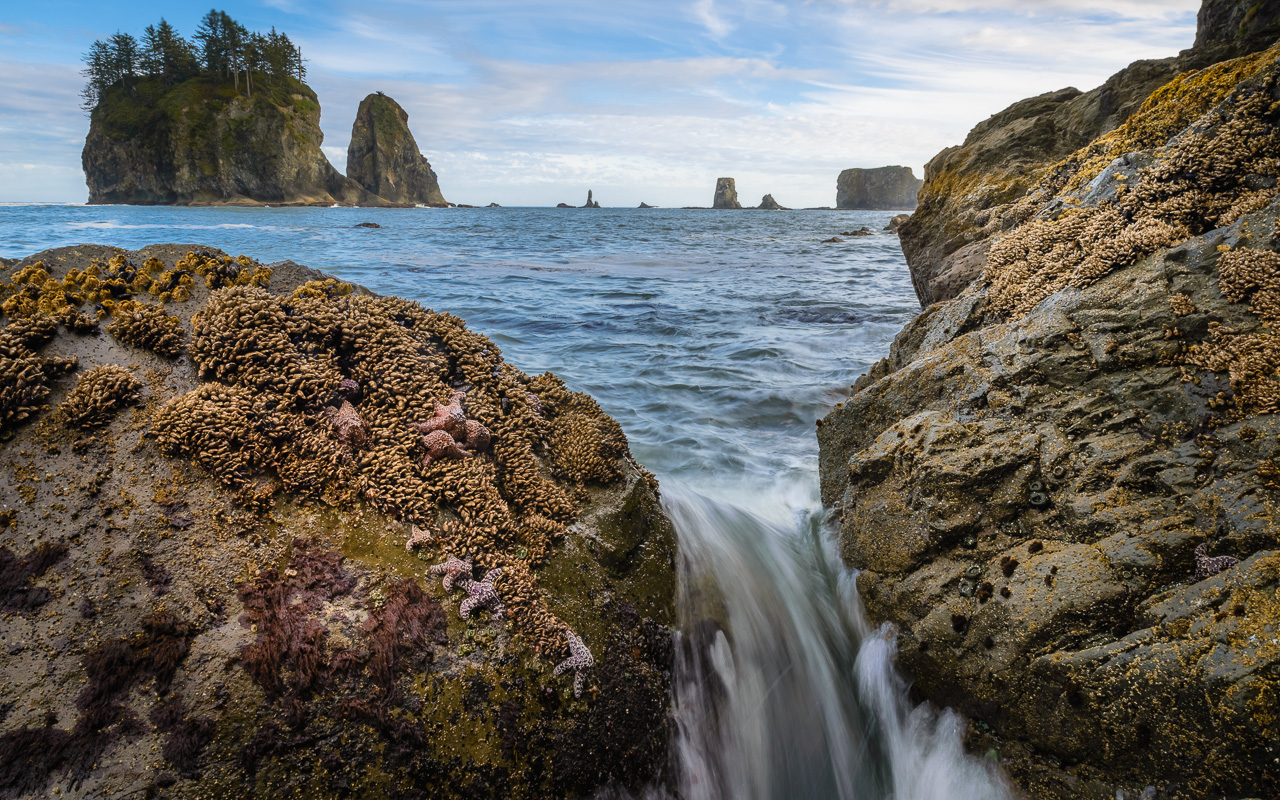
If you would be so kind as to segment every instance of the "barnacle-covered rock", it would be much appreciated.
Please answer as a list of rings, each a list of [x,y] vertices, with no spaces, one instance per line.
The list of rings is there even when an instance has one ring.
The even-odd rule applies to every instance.
[[[0,565],[9,564],[18,588],[5,623],[18,647],[0,649],[7,690],[25,699],[0,720],[0,750],[23,769],[0,773],[0,796],[107,796],[125,786],[173,797],[311,794],[317,796],[588,797],[607,785],[637,791],[667,776],[675,557],[673,534],[648,484],[620,449],[619,481],[600,485],[559,479],[549,466],[551,428],[527,376],[504,362],[496,346],[457,319],[400,299],[379,297],[287,261],[261,268],[194,246],[156,246],[133,252],[83,244],[0,266],[0,299],[15,309],[0,332],[0,368],[39,369],[0,386],[6,476],[0,488]],[[191,343],[192,359],[169,360],[111,337],[76,335],[85,320],[113,323],[137,305],[169,313]],[[135,411],[89,430],[52,423],[74,416],[88,387],[125,369],[147,387]],[[409,427],[465,391],[461,440],[472,457],[421,464],[421,435]],[[568,630],[576,631],[600,660],[580,698],[552,673],[567,656]],[[465,564],[452,597],[425,570],[447,552]],[[68,389],[62,413],[38,419],[49,394]],[[80,389],[56,377],[77,359],[85,371]],[[465,597],[468,620],[444,610]]]
[[[89,428],[105,424],[121,407],[136,401],[143,386],[128,369],[114,364],[104,364],[92,368],[80,375],[76,385],[59,407],[65,423],[74,427]]]
[[[1169,798],[1269,795],[1280,791],[1280,776],[1266,742],[1280,741],[1280,718],[1268,711],[1280,696],[1277,589],[1280,516],[1275,464],[1280,452],[1280,351],[1271,328],[1280,317],[1277,222],[1280,217],[1280,45],[1179,78],[1151,95],[1129,123],[1031,178],[1025,195],[991,211],[985,271],[952,299],[931,305],[898,336],[888,357],[855,384],[853,394],[818,426],[823,500],[840,509],[841,547],[872,619],[896,625],[899,663],[921,695],[984,722],[970,742],[976,748],[999,747],[1007,770],[1033,799],[1134,797],[1150,784]]]

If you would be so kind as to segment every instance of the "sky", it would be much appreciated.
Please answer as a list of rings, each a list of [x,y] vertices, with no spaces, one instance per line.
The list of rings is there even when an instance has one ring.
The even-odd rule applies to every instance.
[[[971,126],[1020,99],[1067,86],[1090,89],[1133,60],[1170,56],[1192,44],[1199,0],[794,0],[636,0],[233,0],[215,4],[252,30],[283,29],[300,45],[321,104],[325,155],[341,171],[357,105],[369,92],[384,91],[405,107],[417,143],[432,164],[448,201],[481,205],[581,205],[589,188],[603,205],[711,205],[716,177],[734,177],[744,206],[768,193],[791,207],[834,205],[836,176],[844,168],[907,164],[921,177],[923,165],[943,148],[961,143]],[[137,34],[162,16],[189,37],[211,2],[0,0],[0,202],[85,202],[87,191],[79,159],[89,119],[80,106],[82,56],[93,41],[121,30]]]

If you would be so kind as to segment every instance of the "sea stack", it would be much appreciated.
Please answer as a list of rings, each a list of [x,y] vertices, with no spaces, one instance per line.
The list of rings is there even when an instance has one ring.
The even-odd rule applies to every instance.
[[[585,204],[582,208],[600,208],[598,201],[594,201],[593,194],[591,190],[589,190],[587,200]]]
[[[233,90],[222,76],[201,75],[167,87],[160,78],[142,77],[128,90],[117,84],[103,93],[92,113],[81,158],[91,204],[178,205],[334,204],[383,205],[387,204],[338,172],[321,151],[320,105],[312,88],[289,76],[258,76],[252,97]]]
[[[347,160],[347,176],[369,192],[394,203],[444,207],[448,205],[440,190],[436,174],[420,151],[407,123],[408,115],[395,100],[380,91],[367,96],[360,105],[353,125]]]
[[[840,209],[914,209],[917,204],[916,196],[922,184],[922,180],[915,177],[910,167],[900,166],[888,166],[868,169],[853,168],[842,171],[838,177],[836,206]]]
[[[766,194],[763,197],[758,209],[765,210],[790,210],[781,205],[773,198],[771,194]]]
[[[742,209],[738,200],[734,178],[725,177],[717,179],[713,204],[713,209]]]

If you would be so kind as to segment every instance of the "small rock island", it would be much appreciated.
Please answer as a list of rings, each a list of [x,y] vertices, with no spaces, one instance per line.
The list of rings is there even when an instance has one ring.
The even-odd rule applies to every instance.
[[[734,178],[725,177],[717,179],[712,209],[741,209],[742,207],[738,199]]]

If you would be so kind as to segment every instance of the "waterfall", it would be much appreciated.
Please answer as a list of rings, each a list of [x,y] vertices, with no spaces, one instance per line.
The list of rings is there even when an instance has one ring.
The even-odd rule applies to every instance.
[[[962,745],[963,722],[956,714],[910,703],[906,684],[894,669],[894,633],[890,625],[875,630],[865,619],[851,574],[841,562],[817,503],[773,509],[768,516],[707,498],[683,487],[664,484],[664,505],[676,527],[681,549],[680,632],[676,669],[675,706],[679,793],[683,800],[763,800],[767,798],[865,800],[1001,800],[1011,795],[995,764],[966,755]]]

